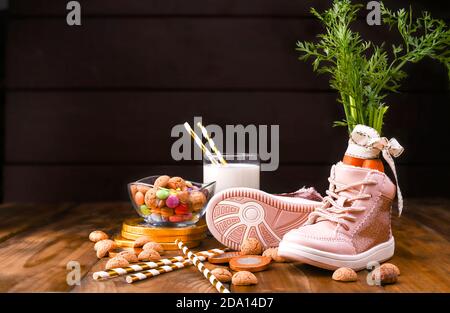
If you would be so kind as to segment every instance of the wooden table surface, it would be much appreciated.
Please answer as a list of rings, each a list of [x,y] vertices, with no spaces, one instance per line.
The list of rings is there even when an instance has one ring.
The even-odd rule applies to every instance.
[[[123,219],[134,214],[128,203],[95,203],[81,204],[68,203],[59,205],[31,204],[0,204],[0,292],[175,292],[216,292],[194,267],[187,268],[133,284],[127,284],[122,277],[104,281],[93,281],[92,273],[104,268],[107,259],[98,260],[93,250],[93,244],[88,239],[88,234],[93,230],[100,229],[110,233],[118,232]],[[366,282],[367,271],[359,271],[357,282],[351,283],[334,282],[331,278],[331,272],[300,263],[272,264],[267,271],[256,273],[259,281],[259,285],[248,287],[229,286],[232,292],[450,292],[450,199],[410,199],[406,204],[403,216],[393,218],[393,229],[396,242],[396,253],[391,262],[397,265],[401,271],[398,283],[382,287],[378,286],[369,286]],[[77,286],[70,286],[66,283],[67,265],[69,261],[78,261],[81,266],[81,284]],[[202,250],[220,246],[212,237],[208,237],[198,249]]]

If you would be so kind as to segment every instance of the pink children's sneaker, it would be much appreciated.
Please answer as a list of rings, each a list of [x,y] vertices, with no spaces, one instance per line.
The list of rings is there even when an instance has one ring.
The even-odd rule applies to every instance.
[[[285,235],[279,246],[279,255],[285,258],[302,262],[323,268],[333,270],[340,267],[349,267],[356,270],[366,268],[369,262],[376,261],[381,262],[393,257],[395,245],[391,230],[391,207],[396,191],[396,187],[384,173],[374,170],[346,165],[339,163],[332,167],[329,180],[330,186],[322,206],[309,215],[308,221],[300,228],[292,230]]]
[[[257,238],[265,248],[278,246],[279,243],[284,234],[291,230],[300,226],[307,220],[308,216],[315,208],[320,206],[322,202],[305,199],[305,197],[320,200],[320,194],[318,197],[311,194],[305,196],[305,192],[300,191],[291,194],[277,195],[272,195],[256,189],[246,188],[231,188],[222,191],[213,196],[209,202],[206,213],[206,219],[209,230],[216,239],[223,244],[235,250],[239,250],[241,244],[245,238]],[[303,191],[308,191],[308,189],[303,189]]]

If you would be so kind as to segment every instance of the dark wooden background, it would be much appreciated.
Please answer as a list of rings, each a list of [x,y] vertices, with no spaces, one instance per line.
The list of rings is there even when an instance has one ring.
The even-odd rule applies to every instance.
[[[329,89],[327,78],[315,75],[309,64],[298,61],[294,50],[296,40],[312,40],[322,27],[308,13],[310,7],[326,8],[331,1],[279,0],[82,0],[82,27],[66,26],[66,0],[13,0],[2,20],[2,30],[7,36],[2,42],[5,54],[1,101],[2,135],[2,201],[104,201],[126,199],[125,183],[151,174],[169,173],[200,180],[202,175],[200,162],[174,162],[170,156],[170,130],[176,124],[194,120],[192,116],[202,116],[206,124],[280,124],[280,166],[278,171],[262,173],[262,188],[271,192],[287,191],[310,184],[324,191],[330,165],[340,159],[346,147],[346,129],[331,127],[333,121],[343,117],[335,93]],[[448,196],[450,176],[447,136],[450,132],[450,90],[446,70],[438,63],[428,60],[408,67],[409,76],[402,88],[403,92],[387,99],[391,106],[385,130],[387,137],[395,136],[406,148],[404,155],[397,161],[401,185],[406,196]],[[396,8],[411,5],[417,10],[427,9],[435,16],[450,20],[449,1],[423,1],[386,1],[387,5]],[[362,15],[356,26],[367,38],[377,41],[396,39],[384,26],[369,27]]]

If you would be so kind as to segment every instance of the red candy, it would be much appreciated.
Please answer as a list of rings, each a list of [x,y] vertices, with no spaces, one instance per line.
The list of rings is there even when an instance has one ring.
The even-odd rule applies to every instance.
[[[185,204],[182,204],[178,205],[175,209],[175,214],[179,215],[183,215],[189,213],[189,209],[187,205]]]
[[[178,223],[176,222],[181,222],[185,220],[183,216],[177,215],[171,215],[173,216],[169,216],[169,221],[171,222]]]

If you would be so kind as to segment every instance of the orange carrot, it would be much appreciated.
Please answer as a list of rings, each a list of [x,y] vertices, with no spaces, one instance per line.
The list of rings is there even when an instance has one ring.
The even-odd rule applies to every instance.
[[[344,155],[343,160],[342,160],[344,164],[349,165],[350,165],[358,167],[362,167],[363,164],[365,160],[360,158],[352,157],[353,156]]]
[[[366,161],[365,159],[362,165],[363,168],[368,168],[377,170],[381,172],[384,172],[384,167],[383,163],[381,159],[367,159]]]

